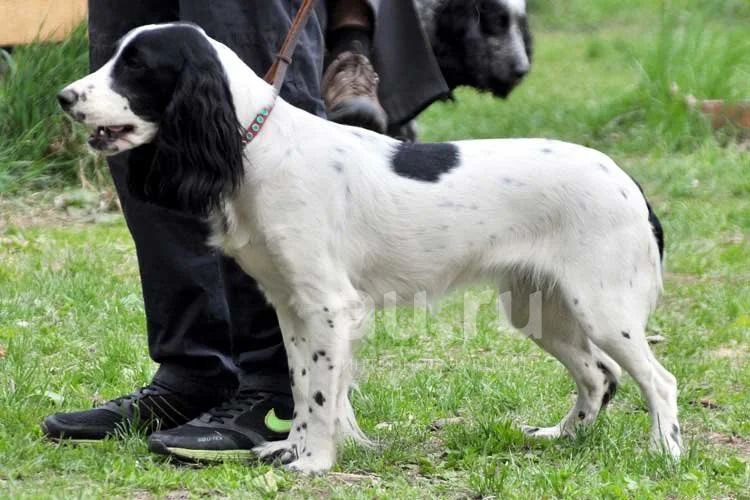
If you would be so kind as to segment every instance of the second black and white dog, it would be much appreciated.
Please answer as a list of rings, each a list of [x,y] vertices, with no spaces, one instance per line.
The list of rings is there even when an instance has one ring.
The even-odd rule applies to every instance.
[[[577,384],[578,400],[557,426],[525,428],[531,436],[556,437],[573,433],[578,426],[590,424],[614,394],[623,367],[639,384],[652,417],[652,442],[677,457],[681,449],[675,378],[654,359],[643,332],[662,290],[661,232],[637,184],[605,154],[576,145],[545,139],[488,140],[416,145],[319,119],[284,102],[229,49],[191,24],[169,24],[138,27],[123,38],[114,57],[103,68],[67,86],[57,98],[70,116],[92,128],[91,147],[109,155],[150,143],[157,160],[143,171],[130,172],[132,188],[154,201],[205,215],[212,225],[211,242],[233,258],[257,281],[277,311],[288,356],[295,406],[294,423],[288,439],[259,447],[259,456],[280,458],[291,469],[309,473],[326,471],[335,463],[337,439],[349,436],[364,442],[349,401],[354,344],[362,336],[372,309],[381,305],[385,296],[408,300],[421,291],[432,299],[469,282],[485,282],[512,296],[504,305],[513,323],[526,321],[532,292],[541,291],[541,331],[533,340],[563,363]]]
[[[506,98],[530,71],[533,51],[533,40],[529,26],[525,0],[415,0],[421,23],[428,37],[438,64],[451,91],[460,86],[469,86],[482,91],[487,91],[498,97]]]
[[[533,38],[529,27],[525,0],[415,0],[421,24],[428,38],[437,62],[451,92],[461,86],[468,86],[504,99],[520,84],[531,69],[533,50]],[[414,119],[403,124],[389,124],[388,135],[413,142],[417,140],[418,127]]]

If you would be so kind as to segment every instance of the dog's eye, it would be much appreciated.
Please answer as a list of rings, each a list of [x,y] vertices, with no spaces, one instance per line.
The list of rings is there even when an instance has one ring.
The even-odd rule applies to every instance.
[[[482,32],[488,35],[497,36],[504,34],[508,30],[510,23],[510,16],[505,10],[498,10],[497,7],[484,9],[481,13],[480,22]]]

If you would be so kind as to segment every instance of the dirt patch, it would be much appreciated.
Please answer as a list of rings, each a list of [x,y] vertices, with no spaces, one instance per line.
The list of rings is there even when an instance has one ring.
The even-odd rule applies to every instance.
[[[733,366],[738,366],[747,362],[747,361],[750,356],[750,348],[733,340],[726,344],[710,351],[709,356],[714,359],[719,360],[726,360]]]
[[[715,432],[709,432],[707,435],[707,439],[710,444],[723,447],[730,448],[739,455],[745,457],[750,457],[750,439],[739,436]]]
[[[109,223],[119,220],[121,216],[117,197],[111,189],[106,189],[99,191],[92,191],[80,189],[59,192],[40,192],[17,197],[0,197],[0,236],[10,228],[16,228],[25,229],[37,227],[65,227],[95,223]]]

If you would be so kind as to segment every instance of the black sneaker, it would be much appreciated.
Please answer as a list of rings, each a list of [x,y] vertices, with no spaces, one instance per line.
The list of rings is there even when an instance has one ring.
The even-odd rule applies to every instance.
[[[81,443],[97,441],[130,429],[148,432],[158,429],[172,428],[183,424],[215,405],[226,397],[226,392],[215,390],[197,393],[185,394],[176,392],[154,381],[132,393],[112,400],[99,407],[84,411],[55,414],[44,419],[41,425],[44,436],[54,440],[63,439]]]
[[[253,390],[241,390],[233,399],[176,428],[154,432],[148,439],[149,449],[156,454],[171,455],[183,460],[205,462],[229,460],[250,460],[253,456],[251,449],[264,442],[285,439],[292,425],[293,402],[291,396],[260,392]]]

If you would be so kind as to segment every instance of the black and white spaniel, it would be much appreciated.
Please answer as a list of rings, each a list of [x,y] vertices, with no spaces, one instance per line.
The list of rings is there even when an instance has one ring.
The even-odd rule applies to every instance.
[[[533,51],[533,41],[527,17],[525,0],[415,0],[420,20],[428,36],[438,63],[451,90],[461,86],[470,86],[482,91],[487,91],[504,99],[519,84],[530,70]]]
[[[277,311],[287,351],[296,412],[288,439],[263,445],[257,451],[261,457],[278,457],[294,470],[312,473],[328,470],[335,463],[337,439],[349,436],[364,442],[347,395],[352,384],[354,343],[365,334],[371,311],[396,298],[408,304],[416,294],[426,294],[428,301],[467,283],[484,282],[500,290],[510,322],[520,327],[529,315],[539,314],[531,339],[562,362],[577,384],[578,398],[573,408],[557,426],[524,428],[529,435],[548,437],[566,436],[591,423],[612,397],[623,367],[641,387],[652,418],[652,442],[677,457],[681,450],[676,381],[650,351],[643,331],[662,289],[661,232],[637,184],[604,154],[578,145],[544,139],[481,140],[436,144],[408,144],[371,132],[325,121],[285,103],[226,46],[208,37],[199,27],[186,24],[141,26],[123,37],[115,56],[99,70],[67,86],[57,97],[69,115],[92,129],[90,146],[108,155],[148,144],[156,158],[141,171],[131,172],[133,189],[150,200],[207,216],[213,230],[210,242],[232,257],[257,281]]]
[[[415,0],[421,24],[427,35],[439,67],[451,91],[461,86],[468,86],[504,99],[521,83],[530,70],[533,51],[533,40],[527,17],[525,0]],[[405,124],[389,124],[388,134],[394,137],[411,141],[417,141],[418,127],[413,119]]]

